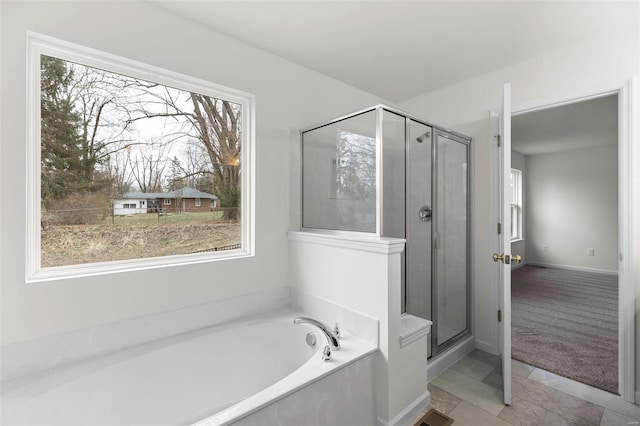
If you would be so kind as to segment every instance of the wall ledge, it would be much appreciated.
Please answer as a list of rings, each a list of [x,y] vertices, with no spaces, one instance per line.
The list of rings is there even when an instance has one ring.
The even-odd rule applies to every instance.
[[[431,321],[408,314],[402,314],[400,322],[400,332],[399,339],[400,347],[402,348],[428,335],[431,329],[432,321]]]
[[[404,252],[406,240],[398,238],[388,238],[372,236],[373,237],[363,236],[355,236],[352,234],[327,234],[319,232],[289,231],[288,234],[289,241],[296,241],[347,249],[368,252],[390,255]]]

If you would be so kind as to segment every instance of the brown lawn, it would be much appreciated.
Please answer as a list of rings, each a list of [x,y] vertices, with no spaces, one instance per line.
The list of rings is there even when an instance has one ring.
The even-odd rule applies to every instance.
[[[159,222],[155,215],[135,215],[139,216],[151,216],[147,218],[115,218],[114,223],[108,222],[100,224],[76,225],[51,225],[42,230],[41,245],[42,266],[47,267],[142,258],[191,253],[240,243],[240,225],[237,221],[202,220],[195,216],[188,220],[182,214],[178,219],[164,218]]]

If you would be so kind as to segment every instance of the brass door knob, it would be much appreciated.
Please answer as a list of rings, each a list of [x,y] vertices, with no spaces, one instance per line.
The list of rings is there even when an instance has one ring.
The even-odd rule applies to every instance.
[[[494,252],[493,257],[494,262],[498,262],[501,261],[507,265],[511,263],[511,261],[512,257],[510,255],[506,254],[499,254],[495,253]]]
[[[521,256],[519,255],[513,255],[511,259],[513,263],[520,264],[522,260]]]

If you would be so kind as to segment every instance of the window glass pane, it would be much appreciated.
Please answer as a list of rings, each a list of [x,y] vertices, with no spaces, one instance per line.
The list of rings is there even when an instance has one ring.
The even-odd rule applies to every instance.
[[[522,171],[515,169],[511,169],[510,177],[511,183],[511,239],[522,239]]]
[[[193,91],[188,91],[91,67],[49,56],[40,55],[41,212],[40,253],[42,267],[83,264],[240,248],[241,238],[240,208],[241,156],[243,137],[241,131],[245,112],[240,104]]]

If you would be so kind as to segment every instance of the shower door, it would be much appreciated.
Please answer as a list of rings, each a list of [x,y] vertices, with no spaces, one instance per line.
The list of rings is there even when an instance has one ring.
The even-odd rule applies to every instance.
[[[407,313],[433,321],[431,338],[428,342],[428,356],[436,355],[468,333],[470,328],[469,301],[469,249],[468,238],[469,232],[468,193],[469,177],[468,173],[469,141],[446,132],[409,119],[408,124],[406,191],[406,253],[405,300]]]
[[[433,335],[434,355],[464,335],[469,331],[469,241],[468,188],[469,184],[468,167],[468,142],[446,132],[436,129],[434,136],[434,154],[436,159],[434,166],[435,185],[433,185],[434,211],[432,228],[433,232],[433,295],[433,312],[434,322]]]

